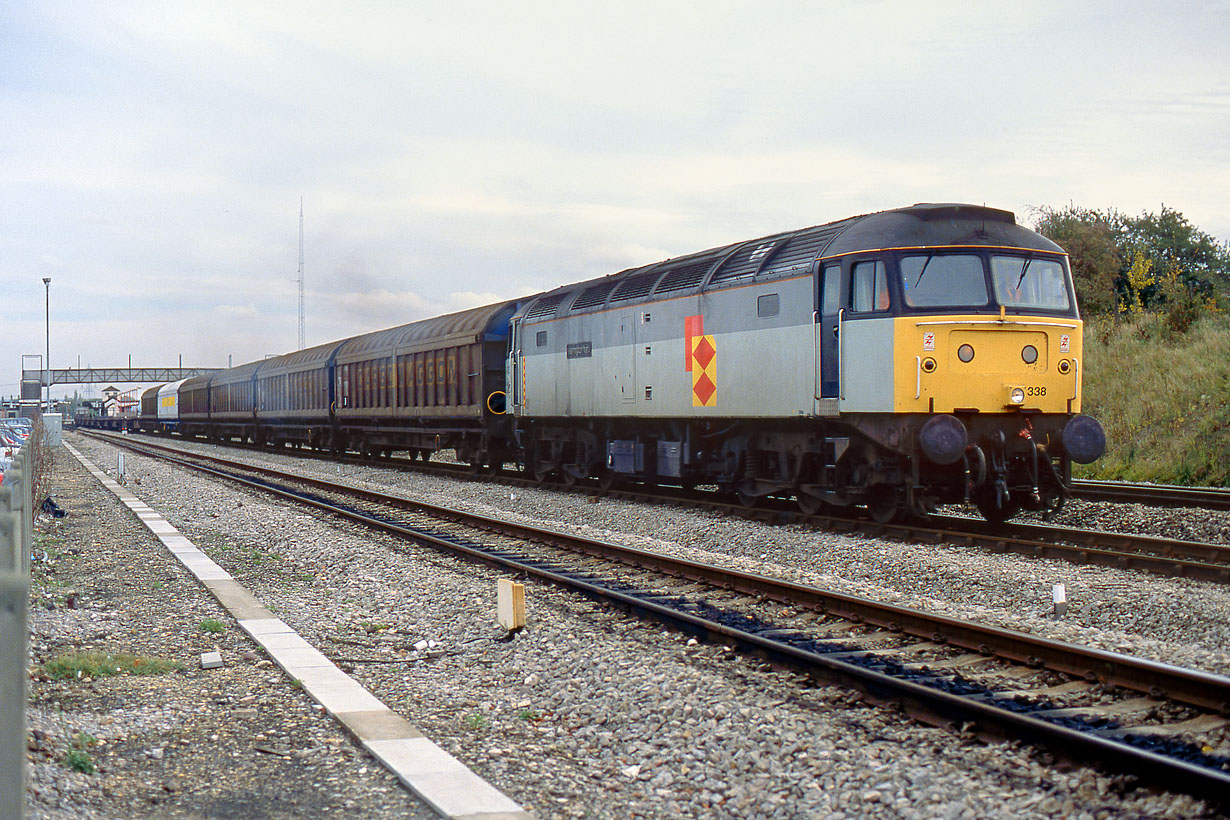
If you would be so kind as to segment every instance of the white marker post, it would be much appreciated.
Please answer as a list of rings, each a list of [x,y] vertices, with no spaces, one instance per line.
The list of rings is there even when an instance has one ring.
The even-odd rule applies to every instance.
[[[1054,612],[1057,617],[1061,617],[1065,615],[1067,607],[1065,584],[1054,584],[1052,592]]]
[[[514,631],[523,628],[526,624],[525,585],[505,579],[499,579],[497,590],[497,618],[501,626],[507,630]]]

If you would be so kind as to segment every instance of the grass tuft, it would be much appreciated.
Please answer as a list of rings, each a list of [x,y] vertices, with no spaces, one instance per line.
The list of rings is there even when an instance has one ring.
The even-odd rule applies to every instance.
[[[211,617],[204,620],[200,623],[200,629],[205,632],[213,634],[221,634],[225,629],[225,625],[219,620]]]
[[[94,774],[97,770],[89,749],[97,745],[97,739],[85,732],[76,732],[72,740],[70,748],[65,753],[64,762],[69,768],[84,774]]]
[[[104,677],[126,674],[143,676],[164,674],[183,669],[183,665],[173,660],[122,653],[74,651],[57,656],[43,664],[43,672],[49,677],[56,680],[67,680]]]

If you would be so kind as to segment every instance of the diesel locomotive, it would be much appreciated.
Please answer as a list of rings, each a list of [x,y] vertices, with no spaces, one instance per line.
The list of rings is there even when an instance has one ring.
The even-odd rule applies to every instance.
[[[1081,412],[1082,326],[1065,252],[1002,210],[963,204],[921,204],[727,245],[508,301],[334,342],[147,391],[139,426],[197,436],[370,453],[407,450],[423,457],[444,448],[481,470],[515,464],[541,480],[717,485],[750,506],[766,496],[793,497],[803,511],[858,505],[880,522],[950,503],[973,503],[990,521],[1003,521],[1024,508],[1051,512],[1063,504],[1073,464],[1095,461],[1106,445],[1102,427]]]

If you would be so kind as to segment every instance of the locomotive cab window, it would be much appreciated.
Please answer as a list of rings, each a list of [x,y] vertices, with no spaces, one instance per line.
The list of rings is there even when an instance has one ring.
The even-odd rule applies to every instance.
[[[966,306],[986,306],[989,301],[985,279],[982,257],[971,254],[931,254],[904,255],[900,261],[901,286],[905,304],[914,308]]]
[[[854,265],[851,287],[851,312],[860,313],[888,310],[890,304],[886,268],[883,261],[875,261],[859,262]]]
[[[837,264],[825,266],[823,274],[822,315],[829,316],[836,316],[841,308],[841,266]]]
[[[547,346],[547,331],[538,331],[536,334],[536,347],[543,347]]]
[[[999,304],[1009,307],[1066,310],[1071,307],[1071,300],[1065,273],[1060,262],[1050,259],[997,256],[991,257],[991,268],[996,298]]]

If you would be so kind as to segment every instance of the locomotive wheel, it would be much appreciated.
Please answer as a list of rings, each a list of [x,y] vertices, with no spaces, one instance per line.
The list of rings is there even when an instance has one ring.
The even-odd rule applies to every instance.
[[[825,502],[818,498],[805,493],[798,493],[796,496],[796,503],[799,510],[806,515],[815,515],[827,506]]]
[[[868,493],[867,508],[869,515],[875,523],[888,524],[895,520],[900,512],[899,494],[896,488],[885,484],[872,485]]]
[[[1010,499],[1002,505],[998,504],[993,486],[989,491],[981,493],[976,500],[976,505],[979,511],[988,522],[995,525],[1000,525],[1012,518],[1020,511],[1020,504]]]
[[[744,507],[749,509],[758,506],[762,496],[753,495],[742,491],[736,491],[736,496],[740,504]]]
[[[563,484],[568,487],[576,486],[579,482],[580,478],[567,469],[562,469],[560,472],[561,479]]]
[[[601,490],[608,491],[614,488],[619,482],[619,478],[617,474],[609,470],[605,470],[598,476],[598,485]]]

